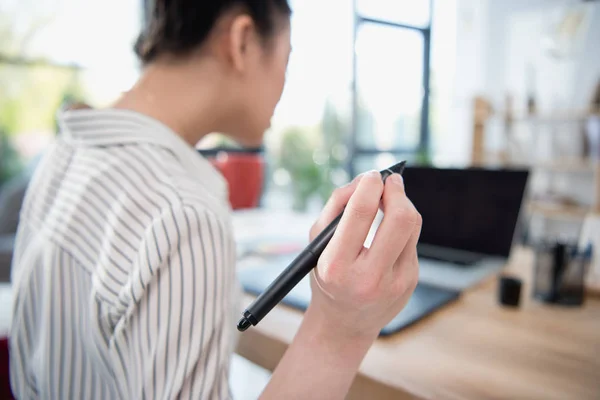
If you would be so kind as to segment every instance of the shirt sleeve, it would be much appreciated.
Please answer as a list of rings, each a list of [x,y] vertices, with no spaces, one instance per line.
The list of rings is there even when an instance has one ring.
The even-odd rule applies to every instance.
[[[229,399],[228,370],[231,346],[228,339],[231,282],[232,245],[226,233],[226,225],[213,213],[201,207],[186,206],[165,213],[153,223],[140,247],[140,255],[134,267],[131,284],[132,304],[121,326],[116,326],[111,351],[123,370],[114,372],[123,374],[127,383],[121,390],[131,399],[171,399],[175,398],[206,399]]]

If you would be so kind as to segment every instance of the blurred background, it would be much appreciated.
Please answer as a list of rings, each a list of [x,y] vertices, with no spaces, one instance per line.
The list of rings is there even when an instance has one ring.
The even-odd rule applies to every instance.
[[[396,160],[407,159],[410,165],[463,168],[475,166],[530,169],[530,176],[524,218],[526,223],[519,239],[525,242],[558,237],[576,240],[587,214],[600,208],[600,174],[597,161],[600,151],[598,106],[600,102],[600,3],[596,1],[564,0],[292,0],[292,50],[285,88],[262,149],[251,149],[264,157],[259,179],[238,178],[242,186],[232,183],[241,168],[219,165],[235,190],[234,209],[259,205],[266,209],[317,213],[333,190],[364,170],[385,168]],[[132,49],[152,0],[44,0],[1,0],[0,5],[0,246],[10,253],[23,192],[41,154],[57,135],[56,113],[66,104],[82,101],[95,107],[107,107],[132,86],[141,71]],[[243,151],[217,132],[197,145],[208,157]],[[236,205],[235,197],[245,193],[248,200]]]
[[[292,0],[292,51],[284,93],[262,148],[249,151],[265,159],[255,191],[258,198],[249,202],[261,209],[315,214],[334,189],[365,170],[384,168],[403,158],[412,166],[530,170],[527,192],[521,211],[523,224],[518,237],[519,243],[538,243],[547,239],[577,242],[583,231],[600,232],[600,1],[571,0]],[[96,107],[107,107],[132,86],[141,71],[132,49],[147,14],[149,0],[0,0],[0,281],[9,282],[11,253],[23,194],[39,157],[57,136],[56,114],[66,103],[83,102]],[[227,156],[247,152],[216,132],[197,146],[225,172]],[[0,290],[0,305],[10,301],[10,292]],[[8,325],[9,313],[0,311],[0,327]]]
[[[410,163],[461,166],[477,163],[531,164],[538,173],[536,199],[546,202],[534,211],[573,223],[593,204],[593,177],[586,129],[590,119],[599,77],[600,54],[597,50],[600,15],[599,3],[574,0],[440,0],[436,1],[336,0],[292,0],[293,48],[286,87],[264,146],[267,163],[261,206],[283,209],[318,210],[334,188],[361,171],[385,166],[397,159],[407,159]],[[55,112],[66,102],[82,101],[97,107],[106,107],[132,85],[141,71],[131,48],[144,20],[146,0],[81,1],[77,0],[1,0],[0,13],[0,184],[24,172],[56,135]],[[233,145],[217,134],[198,145],[205,149]]]

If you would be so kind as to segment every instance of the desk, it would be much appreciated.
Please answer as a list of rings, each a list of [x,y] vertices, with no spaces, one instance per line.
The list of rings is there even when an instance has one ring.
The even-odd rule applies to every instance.
[[[396,335],[376,341],[365,358],[348,397],[350,399],[482,399],[486,398],[519,399],[600,399],[600,299],[588,298],[584,307],[571,309],[550,307],[530,299],[529,281],[532,274],[532,253],[523,249],[516,249],[506,270],[525,280],[522,307],[516,310],[504,309],[496,304],[496,279],[488,280],[464,293],[458,301]],[[272,371],[293,339],[302,319],[302,313],[284,306],[278,306],[258,325],[241,335],[237,351],[240,355]],[[252,301],[253,297],[245,295],[243,299],[244,307]]]

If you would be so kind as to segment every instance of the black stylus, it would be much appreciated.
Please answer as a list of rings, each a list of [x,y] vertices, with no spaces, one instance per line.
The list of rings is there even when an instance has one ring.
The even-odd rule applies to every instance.
[[[342,212],[297,256],[294,260],[267,288],[244,312],[242,319],[238,322],[237,329],[240,331],[246,331],[251,325],[255,326],[309,273],[316,266],[320,256],[333,236],[339,222],[344,212]],[[394,173],[402,174],[406,163],[404,161],[380,172],[384,183],[386,178]]]

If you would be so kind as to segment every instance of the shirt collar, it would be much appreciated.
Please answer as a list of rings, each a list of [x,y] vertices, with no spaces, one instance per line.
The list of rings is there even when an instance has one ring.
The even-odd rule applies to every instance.
[[[157,145],[167,149],[173,153],[183,165],[187,171],[201,181],[222,198],[227,199],[228,190],[226,181],[213,165],[167,126],[150,117],[134,111],[122,109],[80,109],[62,112],[58,117],[63,139],[77,146],[106,147],[145,143]]]

